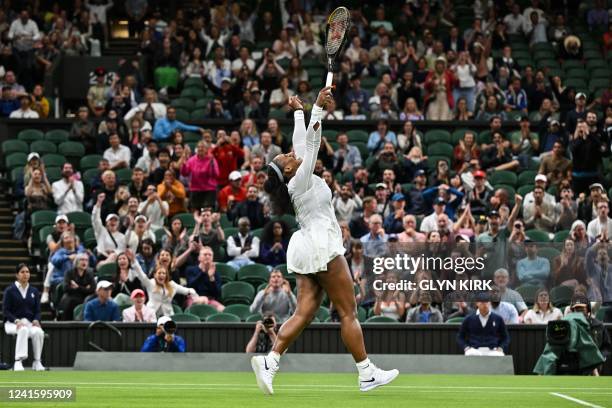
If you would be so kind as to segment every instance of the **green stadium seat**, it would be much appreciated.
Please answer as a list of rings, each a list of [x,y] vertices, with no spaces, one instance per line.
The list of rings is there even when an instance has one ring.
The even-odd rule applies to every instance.
[[[201,321],[205,321],[207,317],[218,313],[217,309],[212,306],[204,304],[195,304],[187,308],[185,312],[197,316]]]
[[[477,143],[480,144],[491,144],[492,142],[492,138],[491,133],[488,129],[484,131],[480,132],[477,137]]]
[[[540,59],[542,60],[538,60],[536,64],[539,69],[550,68],[560,69],[560,66],[558,62],[554,59]]]
[[[75,321],[83,321],[84,317],[84,304],[80,304],[76,306],[73,311],[73,317]]]
[[[447,320],[445,323],[454,324],[460,324],[463,322],[464,318],[465,317],[457,316],[459,317],[454,317]]]
[[[112,262],[113,263],[108,263],[100,265],[97,269],[96,274],[98,281],[103,280],[107,280],[113,282],[117,273],[117,267],[116,263]]]
[[[539,287],[534,285],[530,285],[526,284],[527,285],[522,285],[517,288],[516,289],[516,290],[527,304],[533,305],[535,297],[536,292],[538,291]]]
[[[555,307],[562,308],[569,305],[571,301],[574,291],[572,287],[562,285],[552,288],[550,291],[550,298],[551,302]]]
[[[194,218],[192,214],[190,213],[179,213],[181,214],[176,214],[172,219],[172,220],[176,219],[180,219],[182,222],[184,227],[188,229],[192,229],[194,228],[196,223]]]
[[[40,245],[40,250],[41,254],[46,255],[47,255],[47,249],[48,251],[46,240],[49,235],[54,231],[55,227],[51,225],[47,225],[42,227],[39,231],[38,236],[39,237],[38,242]]]
[[[236,235],[238,232],[238,228],[234,227],[229,227],[231,228],[223,228],[223,229],[225,236],[226,239],[231,236]]]
[[[594,78],[590,80],[589,85],[589,90],[590,92],[594,92],[599,89],[607,89],[610,85],[612,83],[610,79],[604,78]]]
[[[190,98],[194,100],[196,100],[204,97],[205,95],[205,91],[201,88],[194,87],[191,87],[183,89],[180,94],[180,98]]]
[[[173,303],[172,305],[174,314],[178,314],[183,313],[183,311],[181,307],[176,304]]]
[[[130,296],[124,293],[118,293],[113,300],[116,302],[119,307],[124,306],[129,306],[133,305],[133,301],[131,300]]]
[[[247,282],[251,284],[256,287],[262,283],[267,283],[269,280],[269,276],[270,274],[266,265],[256,263],[244,266],[239,269],[237,275],[237,281]]]
[[[179,72],[176,68],[170,67],[157,67],[154,72],[154,77],[156,89],[167,88],[172,88],[176,89],[178,87],[179,77]]]
[[[42,141],[44,136],[43,132],[37,129],[24,129],[26,130],[21,130],[17,135],[17,139],[24,142],[28,143],[32,143],[36,141]]]
[[[557,243],[561,243],[565,241],[569,236],[570,235],[570,231],[568,230],[561,230],[563,231],[559,231],[554,234],[553,242]]]
[[[184,142],[189,143],[198,143],[202,138],[201,134],[193,132],[185,132],[183,136]],[[192,114],[193,116],[193,111]]]
[[[114,171],[118,182],[120,184],[128,184],[131,182],[132,174],[132,169],[130,168],[123,168]]]
[[[23,167],[26,163],[27,159],[27,155],[26,153],[18,152],[14,152],[16,153],[12,153],[7,156],[5,156],[5,166],[9,171],[17,167]]]
[[[357,314],[359,322],[365,322],[365,321],[367,318],[367,311],[362,306],[358,306],[357,309]]]
[[[369,90],[373,90],[378,84],[380,81],[380,79],[375,77],[364,77],[366,78],[361,78],[361,88]],[[316,78],[313,76],[311,76],[311,81]]]
[[[588,72],[583,68],[573,68],[575,69],[570,69],[566,70],[566,75],[568,79],[573,78],[587,79],[589,76]]]
[[[597,69],[604,69],[608,70],[609,69],[608,64],[606,61],[598,59],[595,59],[587,61],[586,66],[586,67],[589,71]],[[612,53],[610,53],[610,56],[612,56]]]
[[[212,97],[206,97],[196,100],[196,101],[194,105],[194,109],[208,109],[209,105],[209,104],[212,100]]]
[[[2,143],[2,152],[5,156],[11,153],[21,152],[26,154],[30,152],[29,145],[25,142],[18,140],[7,140]]]
[[[220,224],[222,228],[226,228],[233,227],[233,225],[232,221],[230,221],[226,213],[222,213],[220,217]]]
[[[563,63],[563,69],[567,71],[573,69],[583,69],[584,65],[582,61],[578,60],[568,60]]]
[[[224,284],[228,282],[231,282],[236,280],[237,271],[232,267],[231,266],[221,262],[217,262],[215,263],[216,267],[216,271],[218,271],[221,277],[222,284]]]
[[[262,238],[263,230],[265,229],[261,228],[259,228],[251,231],[252,235],[260,239]]]
[[[184,89],[193,88],[199,88],[204,89],[204,83],[202,79],[197,77],[189,77],[184,81],[183,86]]]
[[[193,121],[204,120],[206,117],[206,109],[198,108],[200,109],[195,109],[191,112],[190,117],[191,121]]]
[[[326,137],[329,143],[330,142],[335,142],[336,138],[336,136],[339,132],[338,130],[332,129],[327,129],[322,131],[322,136]]]
[[[238,303],[250,305],[252,302],[255,294],[255,290],[251,284],[244,282],[228,282],[222,286],[222,303],[225,305],[235,304]]]
[[[431,130],[426,132],[423,139],[423,143],[430,145],[436,143],[441,142],[449,144],[451,143],[451,133],[445,130],[441,130],[437,129],[438,130]]]
[[[45,170],[45,174],[48,180],[51,184],[61,179],[62,177],[61,172],[61,168],[57,167],[46,167]]]
[[[560,252],[558,249],[551,247],[543,247],[538,249],[538,256],[540,256],[549,260],[550,264],[552,265],[554,259],[559,256]]]
[[[241,321],[240,317],[230,313],[222,312],[224,313],[219,313],[212,315],[211,315],[206,318],[206,322],[221,322],[232,323],[236,322],[237,323]]]
[[[601,60],[603,57],[602,53],[598,50],[585,50],[583,54],[584,59],[587,60]]]
[[[40,210],[32,213],[30,220],[31,222],[33,232],[32,237],[38,236],[38,232],[42,227],[46,226],[50,226],[55,224],[56,212],[48,210]]]
[[[360,142],[367,143],[368,139],[369,139],[369,135],[366,131],[358,129],[354,129],[346,132],[349,139],[349,142],[353,143],[356,142]]]
[[[42,155],[52,153],[57,153],[57,146],[53,143],[48,141],[42,140],[37,140],[39,141],[35,141],[30,144],[30,150],[31,152],[35,152],[42,156]]]
[[[537,171],[531,170],[524,170],[519,174],[518,179],[517,181],[519,186],[527,185],[529,184],[533,184],[536,176],[538,174]]]
[[[595,68],[590,72],[589,76],[594,79],[596,78],[601,79],[609,79],[611,75],[610,70],[606,68]]]
[[[541,50],[543,51],[538,51],[534,52],[533,57],[536,61],[545,60],[554,60],[556,57],[554,51],[548,50]]]
[[[69,132],[63,129],[55,129],[49,131],[45,133],[44,138],[44,140],[57,144],[59,144],[65,142],[69,140]]]
[[[299,225],[294,215],[289,214],[285,214],[280,217],[281,221],[285,222],[290,229],[296,228],[300,226]],[[275,218],[271,219],[274,220],[279,219],[275,217]]]
[[[587,84],[585,80],[583,79],[575,78],[571,78],[566,80],[565,86],[570,87],[572,87],[582,89],[587,88]]]
[[[253,314],[248,316],[245,320],[245,322],[249,322],[250,323],[259,321],[263,319],[262,315],[257,313],[258,314]]]
[[[185,313],[176,313],[172,316],[171,317],[173,321],[178,322],[199,322],[201,321],[199,317],[190,313],[183,312]]]
[[[12,183],[16,183],[15,182],[23,177],[23,167],[16,167],[12,169],[10,175],[10,180]]]
[[[437,142],[439,143],[429,144],[427,147],[426,154],[429,156],[444,156],[448,158],[453,158],[453,152],[454,148],[451,144],[442,142]]]
[[[245,321],[251,314],[250,310],[250,306],[242,304],[232,304],[234,305],[229,305],[224,309],[223,313],[229,313],[239,317],[241,321]]]
[[[76,229],[84,231],[89,228],[92,227],[91,214],[86,212],[74,211],[76,212],[71,212],[67,214],[69,221],[74,224]]]
[[[97,169],[98,166],[103,157],[102,155],[94,154],[90,155],[86,155],[80,159],[80,164],[79,169],[83,172],[89,169]]]
[[[84,231],[83,238],[83,242],[86,248],[92,250],[96,247],[97,243],[97,242],[93,228],[89,228]]]
[[[329,317],[330,319],[330,311],[327,307],[321,306],[320,305],[319,309],[316,314],[317,318],[321,321],[326,321]]]
[[[66,158],[62,155],[51,153],[50,153],[43,155],[41,158],[46,167],[62,167],[65,162],[66,164]]]
[[[458,129],[454,131],[453,131],[451,135],[451,143],[454,147],[455,146],[462,140],[466,132],[473,132],[476,138],[478,134],[479,133],[475,131],[470,129]]]
[[[551,241],[551,238],[549,233],[544,231],[535,229],[533,229],[525,231],[526,236],[530,238],[532,240],[539,243],[546,243]]]
[[[67,141],[59,144],[58,149],[58,153],[63,155],[69,158],[77,158],[80,160],[85,154],[85,149],[82,143],[76,142]]]
[[[517,193],[523,197],[534,189],[535,186],[532,184],[528,184],[518,187],[517,192]]]
[[[606,314],[606,313],[610,313],[611,310],[612,312],[612,306],[601,306],[599,310],[597,311],[596,315],[596,319],[601,320],[599,321],[604,321]]]
[[[283,119],[287,119],[288,117],[288,113],[280,109],[275,109],[273,108],[269,110],[268,118]]]
[[[366,323],[395,323],[399,322],[395,319],[387,316],[373,316],[368,318],[365,322]]]
[[[368,157],[370,153],[366,143],[364,142],[352,142],[350,143],[354,146],[359,150],[362,160],[367,160]]]
[[[95,177],[98,175],[99,171],[97,168],[91,168],[86,170],[82,173],[81,181],[82,180],[83,182],[85,187],[89,187],[90,185],[90,181]]]
[[[171,101],[171,106],[178,109],[183,109],[187,111],[190,111],[194,109],[194,102],[192,99],[180,97],[175,99]]]
[[[176,111],[176,116],[177,120],[184,122],[189,122],[190,118],[190,115],[188,110],[177,108]]]
[[[492,184],[505,184],[513,186],[517,185],[517,176],[514,172],[508,171],[495,171],[489,176],[488,181]]]

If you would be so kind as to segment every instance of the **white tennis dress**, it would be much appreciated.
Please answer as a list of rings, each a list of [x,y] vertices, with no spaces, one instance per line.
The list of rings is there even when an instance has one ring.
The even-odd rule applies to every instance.
[[[295,111],[294,116],[295,121],[293,137],[293,145],[296,156],[303,160],[295,175],[288,183],[288,188],[300,229],[293,234],[290,240],[287,253],[287,269],[291,273],[309,274],[327,270],[327,264],[338,255],[343,255],[345,251],[342,240],[341,231],[332,206],[332,193],[323,179],[313,174],[321,140],[321,127],[322,108],[315,105],[312,110],[310,123],[306,131],[303,111]],[[318,129],[314,131],[314,124],[319,123]]]

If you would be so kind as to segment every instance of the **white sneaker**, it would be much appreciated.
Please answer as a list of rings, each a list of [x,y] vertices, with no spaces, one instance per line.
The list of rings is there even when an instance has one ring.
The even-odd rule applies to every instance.
[[[375,366],[369,378],[359,378],[360,391],[365,392],[372,390],[380,386],[386,385],[391,382],[399,375],[399,371],[397,369],[393,369],[388,371],[382,370]]]
[[[49,296],[48,292],[43,292],[41,296],[41,301],[40,299],[41,304],[49,303]]]
[[[47,369],[42,365],[41,361],[37,360],[33,362],[32,367],[33,371],[44,371]]]
[[[24,368],[21,360],[17,360],[14,362],[13,371],[24,371]]]
[[[279,367],[278,363],[269,359],[264,356],[254,356],[251,360],[251,365],[256,377],[257,383],[259,387],[264,394],[270,395],[274,393],[272,383],[273,383],[273,379]]]

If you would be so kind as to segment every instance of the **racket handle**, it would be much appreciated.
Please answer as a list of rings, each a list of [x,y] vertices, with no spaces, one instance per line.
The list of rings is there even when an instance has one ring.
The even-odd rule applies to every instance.
[[[328,72],[327,75],[326,80],[325,87],[328,87],[332,85],[333,79],[333,72]]]

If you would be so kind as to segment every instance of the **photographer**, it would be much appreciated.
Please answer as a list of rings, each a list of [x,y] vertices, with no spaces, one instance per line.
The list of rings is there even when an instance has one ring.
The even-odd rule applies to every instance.
[[[247,344],[245,352],[248,353],[267,353],[271,350],[272,346],[276,340],[277,335],[276,330],[276,320],[274,314],[265,314],[263,320],[257,321],[254,333],[252,337]]]
[[[184,353],[186,348],[184,339],[182,337],[175,334],[177,327],[176,323],[168,316],[163,316],[158,319],[155,334],[149,336],[145,341],[141,349],[141,352],[179,352]]]
[[[588,298],[583,295],[578,294],[573,296],[570,307],[572,312],[577,313],[583,313],[587,320],[590,326],[590,332],[592,339],[603,356],[607,360],[610,354],[612,346],[609,334],[603,323],[594,317],[591,313],[591,304]],[[601,366],[593,371],[593,375],[599,375],[602,367]]]

